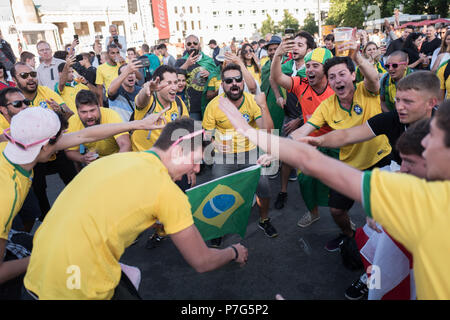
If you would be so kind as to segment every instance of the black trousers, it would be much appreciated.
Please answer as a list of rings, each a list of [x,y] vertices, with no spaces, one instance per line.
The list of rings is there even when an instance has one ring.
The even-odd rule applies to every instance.
[[[59,151],[56,156],[56,160],[43,163],[39,163],[35,166],[34,171],[34,176],[32,186],[38,200],[39,204],[42,214],[40,220],[42,221],[50,209],[50,204],[47,195],[47,190],[46,176],[58,173],[58,174],[66,186],[75,177],[77,173],[74,165],[72,161],[68,159],[63,151]]]

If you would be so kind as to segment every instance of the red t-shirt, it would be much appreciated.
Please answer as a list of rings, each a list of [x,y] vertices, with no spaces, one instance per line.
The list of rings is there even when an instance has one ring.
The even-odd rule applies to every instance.
[[[1,81],[0,82],[0,90],[4,89],[8,87],[16,87],[16,84],[14,82],[8,81],[5,83]]]
[[[304,121],[305,124],[312,116],[314,112],[321,103],[329,97],[335,93],[328,84],[326,88],[321,94],[316,93],[312,87],[308,83],[307,78],[302,78],[297,76],[295,77],[291,77],[292,81],[292,85],[289,91],[296,95],[301,105]],[[324,125],[319,129],[312,132],[309,136],[320,136],[329,132],[333,130],[328,125]]]

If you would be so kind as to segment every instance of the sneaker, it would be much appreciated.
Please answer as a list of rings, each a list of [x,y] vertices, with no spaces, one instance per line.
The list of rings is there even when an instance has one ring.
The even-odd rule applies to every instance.
[[[160,242],[166,238],[162,236],[161,236],[155,231],[148,239],[146,244],[146,248],[148,249],[152,249],[157,247],[162,243]]]
[[[332,240],[328,241],[325,247],[326,250],[330,252],[339,251],[340,249],[339,244],[340,246],[341,241],[347,237],[346,235],[342,234],[341,233],[338,237]]]
[[[277,209],[281,209],[283,208],[285,203],[287,199],[287,193],[283,192],[280,192],[277,196],[274,206]]]
[[[307,227],[320,219],[320,217],[319,215],[315,217],[312,216],[311,212],[308,211],[301,217],[297,224],[300,227]]]
[[[270,217],[263,222],[260,221],[258,224],[259,228],[261,228],[268,237],[272,238],[277,236],[278,234],[276,230],[273,226],[270,221]]]
[[[290,176],[289,177],[289,181],[297,181],[297,170],[295,169],[294,168],[291,172]]]
[[[363,298],[367,295],[369,290],[365,282],[360,279],[362,278],[359,278],[359,279],[353,282],[351,286],[346,289],[345,293],[345,297],[350,300],[359,300]]]
[[[218,237],[220,238],[211,239],[210,242],[210,246],[214,248],[219,248],[221,245],[222,241],[222,237]]]
[[[277,178],[279,174],[280,170],[278,170],[275,174],[271,175],[270,174],[268,178],[272,180]]]

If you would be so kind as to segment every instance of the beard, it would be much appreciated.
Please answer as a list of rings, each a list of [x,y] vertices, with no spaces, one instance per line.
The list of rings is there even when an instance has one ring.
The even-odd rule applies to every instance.
[[[80,119],[84,126],[85,127],[87,128],[88,127],[96,125],[99,125],[101,121],[100,118],[96,118],[98,119],[95,119],[95,123],[93,124],[88,124],[88,121],[92,119],[90,119],[84,120],[86,121]]]
[[[243,89],[237,86],[233,86],[227,91],[225,91],[226,97],[233,101],[238,101],[243,95]],[[234,93],[231,91],[234,89],[238,89],[240,91]]]
[[[21,85],[19,81],[17,81],[17,87],[23,92],[27,94],[32,94],[36,93],[38,87],[37,80],[35,83],[35,89],[28,89],[28,83],[24,86]]]

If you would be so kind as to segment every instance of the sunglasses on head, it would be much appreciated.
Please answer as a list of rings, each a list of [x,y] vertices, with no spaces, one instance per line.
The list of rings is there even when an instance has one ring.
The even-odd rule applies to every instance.
[[[197,42],[187,42],[186,45],[189,46],[193,45],[196,46],[200,43]]]
[[[194,137],[204,133],[206,131],[203,129],[201,130],[199,130],[187,135],[181,137],[175,141],[172,145],[173,146],[174,146],[178,145],[181,141],[186,140],[188,140],[194,138]]]
[[[36,71],[33,71],[29,72],[23,72],[18,75],[23,79],[27,79],[30,75],[32,78],[36,78],[37,77],[37,73]]]
[[[234,80],[237,83],[241,83],[243,80],[242,76],[238,76],[234,77],[224,78],[223,81],[227,84],[232,84]]]
[[[4,136],[12,143],[24,150],[26,150],[33,146],[37,145],[46,141],[55,140],[56,138],[56,136],[50,138],[46,138],[35,142],[30,144],[25,144],[20,142],[16,140],[10,136],[10,128],[3,130],[3,132]]]
[[[405,62],[401,62],[397,63],[387,64],[385,66],[389,69],[391,66],[393,69],[397,69],[399,66],[400,65],[404,65],[408,63]]]
[[[19,100],[8,103],[6,106],[11,105],[15,108],[19,108],[23,107],[23,105],[29,106],[31,105],[31,101],[27,99],[23,99],[25,100]]]

